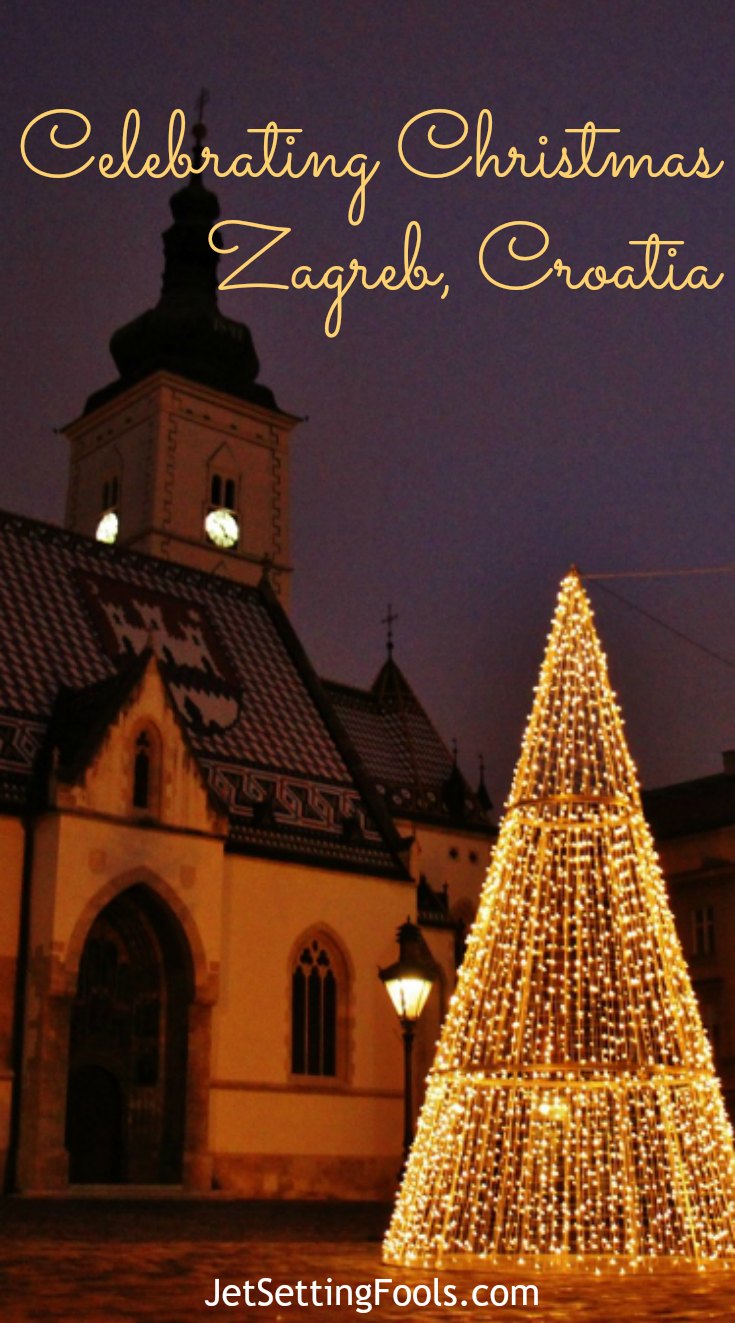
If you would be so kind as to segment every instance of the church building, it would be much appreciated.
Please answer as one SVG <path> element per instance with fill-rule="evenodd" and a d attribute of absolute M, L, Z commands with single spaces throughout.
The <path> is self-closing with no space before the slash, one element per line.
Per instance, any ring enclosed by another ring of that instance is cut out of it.
<path fill-rule="evenodd" d="M 396 959 L 395 931 L 410 917 L 437 975 L 417 1039 L 416 1085 L 429 1067 L 436 1032 L 452 986 L 462 933 L 471 921 L 495 830 L 483 781 L 471 791 L 389 649 L 372 686 L 363 689 L 319 679 L 290 623 L 289 444 L 299 418 L 282 410 L 263 384 L 249 328 L 222 315 L 217 306 L 216 256 L 207 244 L 218 201 L 196 176 L 173 196 L 160 302 L 111 337 L 117 380 L 90 396 L 80 417 L 65 429 L 71 451 L 65 529 L 10 514 L 0 515 L 0 1160 L 7 1190 L 52 1191 L 122 1183 L 225 1190 L 251 1197 L 381 1198 L 393 1192 L 401 1150 L 403 1083 L 400 1027 L 377 973 Z"/>

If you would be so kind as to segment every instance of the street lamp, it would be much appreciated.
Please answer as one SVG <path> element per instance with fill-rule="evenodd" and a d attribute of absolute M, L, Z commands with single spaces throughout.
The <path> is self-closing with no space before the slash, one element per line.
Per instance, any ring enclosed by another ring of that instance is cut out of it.
<path fill-rule="evenodd" d="M 413 1138 L 412 1054 L 416 1023 L 422 1012 L 437 974 L 436 966 L 429 954 L 417 926 L 408 919 L 398 928 L 399 960 L 387 968 L 379 970 L 379 974 L 401 1023 L 404 1048 L 404 1120 L 403 1157 L 405 1166 Z"/>

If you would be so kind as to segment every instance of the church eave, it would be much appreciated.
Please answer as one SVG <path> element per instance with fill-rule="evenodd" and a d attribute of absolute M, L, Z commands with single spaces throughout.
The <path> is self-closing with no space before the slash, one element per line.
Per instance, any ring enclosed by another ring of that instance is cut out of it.
<path fill-rule="evenodd" d="M 386 852 L 356 846 L 346 847 L 342 841 L 333 838 L 294 833 L 281 829 L 265 830 L 241 828 L 229 834 L 226 845 L 226 852 L 299 864 L 303 863 L 332 871 L 345 872 L 362 876 L 379 877 L 412 886 L 412 879 L 401 863 Z"/>
<path fill-rule="evenodd" d="M 205 403 L 213 405 L 225 398 L 229 409 L 234 410 L 241 409 L 251 415 L 260 416 L 264 423 L 271 424 L 275 417 L 289 429 L 304 421 L 304 417 L 284 410 L 279 407 L 268 407 L 238 395 L 232 395 L 219 389 L 166 368 L 158 368 L 130 383 L 119 379 L 95 394 L 101 396 L 112 387 L 117 388 L 94 406 L 95 419 L 101 423 L 118 412 L 123 401 L 132 403 L 148 394 L 152 385 L 162 385 L 199 393 Z M 73 440 L 77 432 L 88 429 L 91 410 L 86 409 L 83 413 L 55 430 L 60 434 L 66 435 Z"/>
<path fill-rule="evenodd" d="M 29 798 L 30 780 L 29 776 L 10 776 L 4 774 L 0 776 L 0 815 L 14 817 L 23 817 L 30 805 Z"/>

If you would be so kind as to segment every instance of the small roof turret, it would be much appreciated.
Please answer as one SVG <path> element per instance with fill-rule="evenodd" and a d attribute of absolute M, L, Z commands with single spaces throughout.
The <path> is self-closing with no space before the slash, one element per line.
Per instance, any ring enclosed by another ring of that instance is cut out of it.
<path fill-rule="evenodd" d="M 411 820 L 445 825 L 449 822 L 484 836 L 494 835 L 495 829 L 488 811 L 467 785 L 458 766 L 456 746 L 452 755 L 444 743 L 393 656 L 392 625 L 396 619 L 390 608 L 384 623 L 388 625 L 387 657 L 369 690 L 330 681 L 323 682 L 352 743 L 393 815 Z"/>

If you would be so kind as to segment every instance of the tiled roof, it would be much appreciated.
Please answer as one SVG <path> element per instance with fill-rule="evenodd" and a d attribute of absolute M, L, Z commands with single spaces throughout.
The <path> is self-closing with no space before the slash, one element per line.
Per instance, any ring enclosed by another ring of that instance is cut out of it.
<path fill-rule="evenodd" d="M 382 802 L 361 770 L 285 615 L 268 587 L 253 589 L 196 570 L 113 547 L 17 516 L 0 514 L 0 806 L 9 809 L 20 804 L 61 690 L 87 690 L 78 702 L 98 714 L 110 702 L 134 658 L 150 648 L 157 658 L 168 689 L 211 788 L 230 813 L 232 847 L 311 859 L 349 869 L 401 877 L 397 837 Z M 67 695 L 68 712 L 75 702 Z"/>
<path fill-rule="evenodd" d="M 51 716 L 49 731 L 51 744 L 58 757 L 58 769 L 63 779 L 74 781 L 83 771 L 94 756 L 111 723 L 117 716 L 120 709 L 138 685 L 152 655 L 150 648 L 145 648 L 142 652 L 123 664 L 113 675 L 82 689 L 60 688 Z"/>
<path fill-rule="evenodd" d="M 395 661 L 390 657 L 379 672 L 369 691 L 330 681 L 324 683 L 339 716 L 358 754 L 393 815 L 399 818 L 460 826 L 490 834 L 494 828 L 480 800 L 469 788 L 459 772 L 454 760 Z"/>
<path fill-rule="evenodd" d="M 655 837 L 659 841 L 735 825 L 735 775 L 726 771 L 709 776 L 642 792 L 644 812 Z"/>

